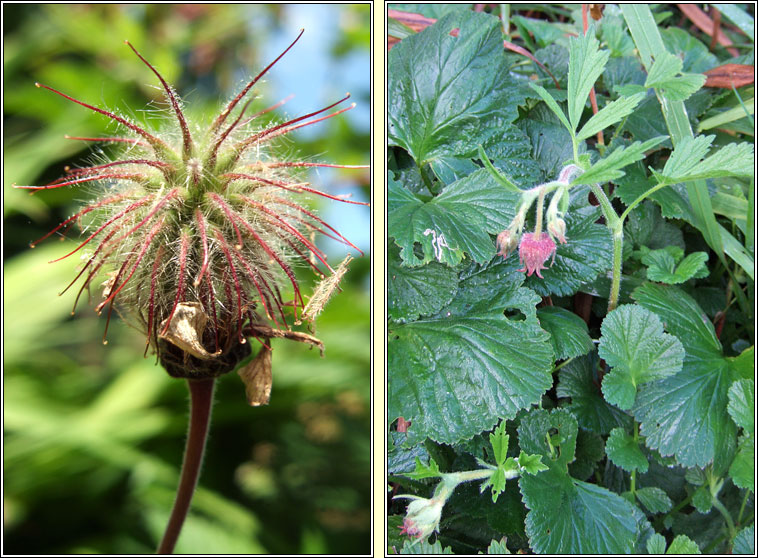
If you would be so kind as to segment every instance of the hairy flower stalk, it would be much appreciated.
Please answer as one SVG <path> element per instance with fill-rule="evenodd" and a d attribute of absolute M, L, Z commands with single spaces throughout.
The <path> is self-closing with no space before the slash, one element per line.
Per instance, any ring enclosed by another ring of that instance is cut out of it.
<path fill-rule="evenodd" d="M 67 171 L 67 176 L 41 186 L 14 186 L 35 191 L 97 183 L 103 194 L 37 241 L 33 245 L 77 223 L 86 237 L 61 259 L 79 254 L 83 262 L 77 276 L 62 292 L 81 281 L 74 308 L 83 292 L 105 280 L 96 312 L 108 311 L 103 342 L 114 306 L 137 321 L 146 337 L 145 353 L 151 346 L 169 375 L 189 379 L 193 398 L 192 413 L 209 403 L 215 377 L 230 371 L 252 352 L 247 337 L 256 338 L 263 344 L 256 365 L 266 362 L 270 369 L 269 338 L 284 337 L 321 346 L 318 339 L 290 330 L 289 321 L 299 322 L 306 300 L 294 270 L 297 265 L 309 265 L 320 278 L 335 272 L 314 242 L 314 234 L 324 235 L 360 252 L 356 247 L 303 203 L 307 198 L 320 197 L 344 203 L 369 205 L 324 192 L 301 179 L 300 173 L 311 167 L 368 168 L 293 160 L 278 160 L 272 147 L 294 130 L 321 122 L 353 108 L 355 103 L 333 112 L 327 112 L 348 99 L 349 95 L 326 107 L 283 122 L 262 126 L 259 117 L 282 105 L 284 101 L 248 116 L 249 100 L 243 102 L 253 87 L 297 42 L 303 30 L 292 43 L 241 90 L 209 125 L 201 126 L 186 119 L 179 97 L 161 75 L 127 40 L 126 44 L 160 81 L 175 121 L 167 132 L 151 132 L 114 113 L 85 103 L 44 84 L 35 84 L 112 120 L 126 132 L 122 137 L 71 137 L 67 139 L 120 144 L 125 148 L 121 158 Z M 192 496 L 206 435 L 200 428 L 202 435 L 187 448 L 182 483 Z M 190 503 L 186 493 L 178 498 L 172 522 L 175 537 Z M 176 538 L 162 542 L 161 551 L 171 552 Z M 187 468 L 194 469 L 195 480 L 183 478 Z M 257 404 L 267 403 L 267 396 L 256 398 Z M 192 453 L 195 465 L 186 463 Z"/>

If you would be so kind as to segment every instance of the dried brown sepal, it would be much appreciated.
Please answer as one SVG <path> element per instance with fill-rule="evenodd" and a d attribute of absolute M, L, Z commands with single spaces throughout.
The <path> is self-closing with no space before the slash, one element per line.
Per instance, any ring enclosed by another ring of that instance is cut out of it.
<path fill-rule="evenodd" d="M 169 324 L 167 319 L 161 323 L 159 338 L 167 341 L 193 356 L 200 359 L 207 360 L 218 357 L 222 353 L 221 349 L 214 353 L 207 352 L 202 343 L 203 334 L 205 330 L 208 318 L 200 303 L 192 302 L 184 302 L 178 304 Z"/>
<path fill-rule="evenodd" d="M 264 324 L 260 324 L 256 323 L 249 326 L 244 332 L 248 335 L 253 336 L 259 339 L 264 339 L 267 341 L 272 338 L 283 338 L 312 345 L 318 348 L 322 357 L 324 354 L 324 345 L 322 341 L 312 335 L 301 332 L 286 330 L 275 329 Z"/>
<path fill-rule="evenodd" d="M 272 385 L 272 352 L 268 344 L 264 344 L 258 354 L 249 363 L 238 370 L 238 374 L 245 385 L 246 398 L 250 406 L 260 406 L 269 404 Z"/>
<path fill-rule="evenodd" d="M 304 320 L 312 322 L 321 312 L 331 297 L 337 289 L 342 278 L 348 270 L 348 266 L 353 257 L 348 254 L 335 271 L 330 275 L 323 278 L 315 290 L 309 301 L 305 307 L 299 320 L 294 323 L 297 325 L 301 324 Z"/>

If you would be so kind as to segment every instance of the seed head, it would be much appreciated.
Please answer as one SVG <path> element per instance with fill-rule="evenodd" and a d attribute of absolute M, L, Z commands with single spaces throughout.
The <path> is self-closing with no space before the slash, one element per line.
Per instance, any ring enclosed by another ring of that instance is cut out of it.
<path fill-rule="evenodd" d="M 296 263 L 308 264 L 320 277 L 333 271 L 324 253 L 314 244 L 313 235 L 318 232 L 361 252 L 354 245 L 302 203 L 303 198 L 318 196 L 345 203 L 365 204 L 325 193 L 297 176 L 306 167 L 342 167 L 346 166 L 277 159 L 272 148 L 280 138 L 299 128 L 320 122 L 353 108 L 355 104 L 323 116 L 319 116 L 348 99 L 350 94 L 330 106 L 293 119 L 262 128 L 256 118 L 283 103 L 247 116 L 250 99 L 237 108 L 256 83 L 301 38 L 302 30 L 296 39 L 233 98 L 213 121 L 203 126 L 187 121 L 178 96 L 160 74 L 130 43 L 126 43 L 159 80 L 173 111 L 173 123 L 167 132 L 151 132 L 114 113 L 82 102 L 43 84 L 35 84 L 116 121 L 125 132 L 122 137 L 69 139 L 118 143 L 126 148 L 120 158 L 83 168 L 69 169 L 67 176 L 44 186 L 15 186 L 35 190 L 96 183 L 103 194 L 32 245 L 77 222 L 86 238 L 62 259 L 80 252 L 86 253 L 81 270 L 65 291 L 82 278 L 77 299 L 104 275 L 108 278 L 96 311 L 107 309 L 109 321 L 115 303 L 136 319 L 170 375 L 196 378 L 226 373 L 251 351 L 245 337 L 257 335 L 262 321 L 272 322 L 276 329 L 288 330 L 288 313 L 297 317 L 305 302 L 293 269 Z M 179 324 L 189 324 L 197 339 L 180 339 Z M 285 300 L 281 290 L 292 286 L 292 300 Z"/>

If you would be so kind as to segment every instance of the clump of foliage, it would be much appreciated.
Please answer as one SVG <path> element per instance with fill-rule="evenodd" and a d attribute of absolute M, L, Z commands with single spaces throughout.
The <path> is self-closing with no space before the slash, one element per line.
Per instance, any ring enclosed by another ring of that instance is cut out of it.
<path fill-rule="evenodd" d="M 390 14 L 390 34 L 396 37 L 389 55 L 388 318 L 390 553 L 636 553 L 753 552 L 754 488 L 754 152 L 752 142 L 752 82 L 718 86 L 724 65 L 752 65 L 752 15 L 740 8 L 723 10 L 736 51 L 709 46 L 677 26 L 672 12 L 641 5 L 608 6 L 589 17 L 588 6 L 550 6 L 520 14 L 505 6 L 478 12 L 463 6 L 398 6 Z"/>

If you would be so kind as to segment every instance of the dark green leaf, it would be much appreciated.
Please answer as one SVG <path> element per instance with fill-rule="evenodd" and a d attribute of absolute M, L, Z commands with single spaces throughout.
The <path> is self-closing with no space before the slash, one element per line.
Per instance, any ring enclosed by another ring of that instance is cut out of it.
<path fill-rule="evenodd" d="M 502 51 L 502 40 L 497 18 L 484 13 L 457 11 L 445 16 L 423 31 L 400 42 L 389 53 L 388 113 L 388 133 L 390 145 L 398 145 L 407 150 L 420 166 L 450 153 L 450 145 L 461 138 L 477 138 L 481 129 L 485 128 L 494 117 L 510 123 L 517 117 L 517 88 L 508 77 L 508 69 Z M 459 35 L 452 37 L 449 32 L 458 27 Z"/>
<path fill-rule="evenodd" d="M 398 322 L 415 320 L 421 315 L 432 315 L 449 303 L 453 298 L 458 289 L 458 276 L 454 270 L 444 265 L 434 262 L 421 267 L 408 267 L 402 266 L 397 245 L 391 242 L 388 246 L 388 263 L 387 304 L 389 318 Z"/>
<path fill-rule="evenodd" d="M 597 376 L 597 366 L 598 360 L 597 353 L 593 351 L 588 355 L 575 359 L 559 371 L 559 381 L 557 389 L 557 397 L 570 397 L 572 401 L 566 406 L 576 417 L 581 427 L 599 434 L 608 434 L 614 427 L 631 428 L 631 417 L 617 408 L 607 403 L 602 396 L 600 385 Z"/>
<path fill-rule="evenodd" d="M 755 396 L 754 381 L 747 379 L 741 379 L 734 382 L 730 387 L 728 391 L 729 402 L 727 408 L 730 415 L 737 425 L 742 428 L 748 433 L 753 434 L 755 430 L 754 415 L 755 417 Z"/>
<path fill-rule="evenodd" d="M 692 252 L 677 265 L 683 254 L 681 251 L 678 257 L 672 255 L 669 250 L 652 250 L 642 257 L 642 263 L 648 266 L 647 278 L 653 281 L 669 284 L 679 284 L 693 278 L 699 278 L 708 276 L 708 271 L 704 264 L 708 261 L 708 254 L 704 252 Z"/>
<path fill-rule="evenodd" d="M 547 306 L 537 310 L 537 314 L 541 327 L 550 334 L 556 359 L 565 359 L 580 356 L 586 354 L 593 349 L 593 344 L 588 332 L 586 323 L 577 315 L 565 309 L 554 306 Z"/>
<path fill-rule="evenodd" d="M 557 409 L 549 413 L 543 410 L 535 410 L 524 417 L 519 428 L 519 442 L 522 448 L 541 454 L 551 469 L 535 475 L 523 476 L 518 480 L 524 502 L 529 510 L 526 521 L 526 530 L 532 550 L 537 553 L 548 554 L 610 554 L 631 552 L 637 536 L 637 524 L 632 506 L 626 500 L 602 487 L 573 479 L 567 475 L 566 464 L 573 459 L 576 441 L 577 427 L 576 419 L 566 410 Z"/>

